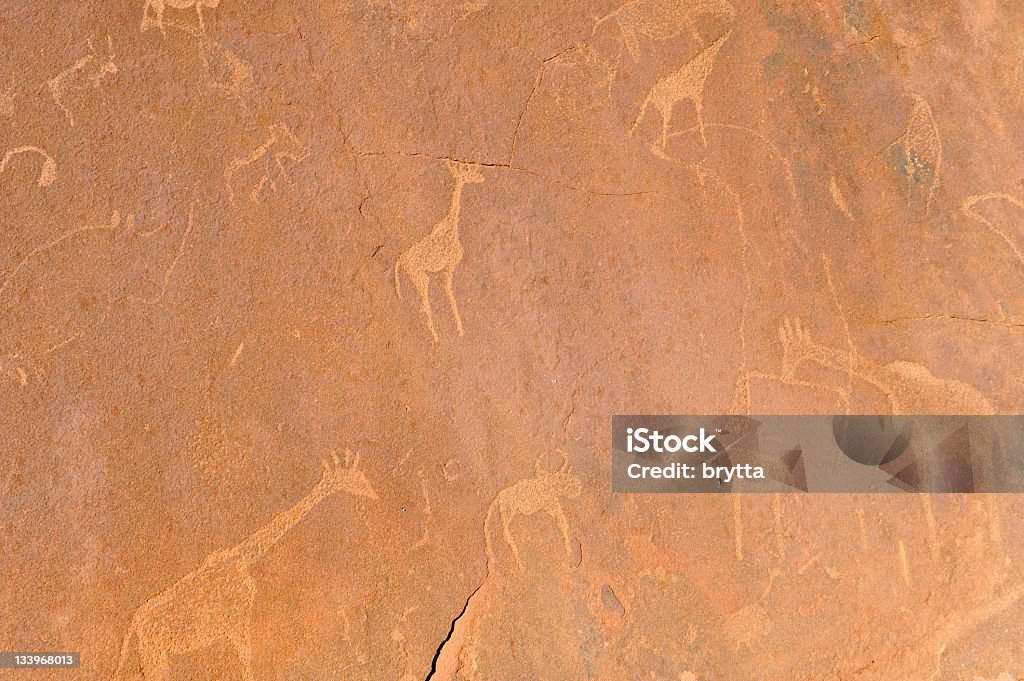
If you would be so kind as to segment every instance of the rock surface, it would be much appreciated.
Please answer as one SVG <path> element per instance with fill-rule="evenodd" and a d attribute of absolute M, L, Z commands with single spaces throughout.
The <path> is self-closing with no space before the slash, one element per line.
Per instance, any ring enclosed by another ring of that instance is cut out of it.
<path fill-rule="evenodd" d="M 82 651 L 80 671 L 31 671 L 34 679 L 662 680 L 1024 679 L 1023 501 L 1011 496 L 610 495 L 609 416 L 618 413 L 1019 413 L 1024 342 L 1024 6 L 1016 2 L 650 0 L 575 2 L 376 0 L 289 2 L 219 0 L 44 0 L 0 5 L 0 401 L 0 605 L 0 649 Z"/>

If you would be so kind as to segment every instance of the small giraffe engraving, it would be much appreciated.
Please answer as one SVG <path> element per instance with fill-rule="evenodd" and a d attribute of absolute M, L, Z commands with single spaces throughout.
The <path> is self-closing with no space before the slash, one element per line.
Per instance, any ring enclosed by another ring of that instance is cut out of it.
<path fill-rule="evenodd" d="M 462 190 L 465 184 L 484 182 L 484 176 L 478 169 L 467 163 L 446 160 L 445 164 L 455 180 L 450 206 L 445 216 L 428 235 L 401 254 L 395 264 L 394 275 L 396 293 L 401 300 L 400 270 L 404 270 L 420 297 L 422 310 L 426 317 L 428 326 L 435 343 L 440 341 L 434 325 L 429 299 L 430 274 L 444 271 L 446 293 L 456 324 L 458 334 L 463 336 L 463 328 L 453 289 L 454 271 L 463 258 L 464 251 L 459 238 L 459 221 Z"/>

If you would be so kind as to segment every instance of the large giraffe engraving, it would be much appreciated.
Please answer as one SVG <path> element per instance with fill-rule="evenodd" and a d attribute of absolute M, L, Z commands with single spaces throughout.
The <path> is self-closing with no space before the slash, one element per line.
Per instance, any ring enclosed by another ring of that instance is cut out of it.
<path fill-rule="evenodd" d="M 459 237 L 459 221 L 462 190 L 465 183 L 479 183 L 484 181 L 484 176 L 480 171 L 469 164 L 450 160 L 445 162 L 455 181 L 449 211 L 428 235 L 401 254 L 395 263 L 394 276 L 396 293 L 401 300 L 400 270 L 404 270 L 416 289 L 421 301 L 421 308 L 427 319 L 428 326 L 434 341 L 438 342 L 439 338 L 434 325 L 429 299 L 430 274 L 444 271 L 446 293 L 456 323 L 458 334 L 463 336 L 463 328 L 453 289 L 453 277 L 455 269 L 461 261 L 464 253 Z"/>
<path fill-rule="evenodd" d="M 649 106 L 653 106 L 660 113 L 662 120 L 661 149 L 665 149 L 668 139 L 673 110 L 677 104 L 688 101 L 693 104 L 702 141 L 706 147 L 707 142 L 704 129 L 703 112 L 703 95 L 706 81 L 713 67 L 719 51 L 723 44 L 732 35 L 730 31 L 712 43 L 680 68 L 657 81 L 641 105 L 639 112 L 629 132 L 631 136 L 644 117 Z"/>
<path fill-rule="evenodd" d="M 122 644 L 115 679 L 123 679 L 131 641 L 134 636 L 144 679 L 168 680 L 170 654 L 199 650 L 219 641 L 225 641 L 235 649 L 245 681 L 253 681 L 251 627 L 256 585 L 249 572 L 249 567 L 278 543 L 283 536 L 321 502 L 340 491 L 373 499 L 378 498 L 369 481 L 358 468 L 358 456 L 347 452 L 344 467 L 334 454 L 322 463 L 322 478 L 304 498 L 233 548 L 217 551 L 208 556 L 198 568 L 146 602 L 135 611 Z"/>

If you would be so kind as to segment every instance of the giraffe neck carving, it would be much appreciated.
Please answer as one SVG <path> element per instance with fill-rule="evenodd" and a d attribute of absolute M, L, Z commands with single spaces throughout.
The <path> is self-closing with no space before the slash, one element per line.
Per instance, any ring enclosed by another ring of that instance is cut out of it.
<path fill-rule="evenodd" d="M 258 558 L 275 546 L 288 531 L 302 520 L 310 511 L 336 491 L 328 488 L 321 481 L 302 499 L 290 508 L 280 513 L 267 524 L 256 531 L 239 545 L 235 551 L 251 560 Z"/>

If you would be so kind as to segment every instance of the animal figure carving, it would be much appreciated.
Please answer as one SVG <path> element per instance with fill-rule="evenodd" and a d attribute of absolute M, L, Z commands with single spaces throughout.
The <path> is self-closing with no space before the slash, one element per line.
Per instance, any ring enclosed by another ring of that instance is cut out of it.
<path fill-rule="evenodd" d="M 279 542 L 283 535 L 320 503 L 339 491 L 373 499 L 378 498 L 369 481 L 358 468 L 358 456 L 347 452 L 345 466 L 341 465 L 335 455 L 322 462 L 323 472 L 321 479 L 310 493 L 289 510 L 283 512 L 234 548 L 213 552 L 197 569 L 183 577 L 170 587 L 147 601 L 135 611 L 122 644 L 115 679 L 123 679 L 131 640 L 135 639 L 144 678 L 148 681 L 156 679 L 164 681 L 168 678 L 170 654 L 194 651 L 224 640 L 237 652 L 243 679 L 253 681 L 251 627 L 256 585 L 249 571 L 250 566 Z"/>
<path fill-rule="evenodd" d="M 72 66 L 46 82 L 46 86 L 55 103 L 62 111 L 73 128 L 75 124 L 74 116 L 64 101 L 67 94 L 71 92 L 98 88 L 106 78 L 118 73 L 118 68 L 114 61 L 111 37 L 107 37 L 108 54 L 104 61 L 98 58 L 91 40 L 87 42 L 89 49 L 89 54 L 77 60 Z"/>
<path fill-rule="evenodd" d="M 428 235 L 401 254 L 395 263 L 394 274 L 396 293 L 401 300 L 400 270 L 404 270 L 417 291 L 421 300 L 421 308 L 427 319 L 428 327 L 435 342 L 440 341 L 433 322 L 429 298 L 429 275 L 444 270 L 446 294 L 451 307 L 459 336 L 463 335 L 463 327 L 453 290 L 453 277 L 455 269 L 465 254 L 459 238 L 459 221 L 462 190 L 465 183 L 479 183 L 484 181 L 484 176 L 479 170 L 466 163 L 451 161 L 444 161 L 455 181 L 449 211 Z"/>
<path fill-rule="evenodd" d="M 649 106 L 653 106 L 661 114 L 662 122 L 661 149 L 665 151 L 674 107 L 681 102 L 690 101 L 694 107 L 702 142 L 707 145 L 703 119 L 703 99 L 705 84 L 721 47 L 731 34 L 730 31 L 708 46 L 682 67 L 657 81 L 641 105 L 639 112 L 629 132 L 630 137 L 643 118 Z"/>
<path fill-rule="evenodd" d="M 572 553 L 569 524 L 560 501 L 562 497 L 575 498 L 581 494 L 581 482 L 568 471 L 569 461 L 566 452 L 559 450 L 563 458 L 563 465 L 553 473 L 543 470 L 540 459 L 536 461 L 536 474 L 534 478 L 522 480 L 499 492 L 488 508 L 484 525 L 487 552 L 490 569 L 496 569 L 496 557 L 491 538 L 491 524 L 494 512 L 497 511 L 501 524 L 503 538 L 510 548 L 518 567 L 523 568 L 518 547 L 511 529 L 511 524 L 517 515 L 531 515 L 541 512 L 547 513 L 555 520 L 562 535 L 567 555 Z"/>
<path fill-rule="evenodd" d="M 0 173 L 3 173 L 9 161 L 14 157 L 20 154 L 27 153 L 33 153 L 43 157 L 43 163 L 36 183 L 38 187 L 47 187 L 51 185 L 55 179 L 56 175 L 56 164 L 52 157 L 43 149 L 35 146 L 22 146 L 7 151 L 0 162 Z"/>
<path fill-rule="evenodd" d="M 864 358 L 855 349 L 848 352 L 831 349 L 814 341 L 799 319 L 787 320 L 778 332 L 783 348 L 782 376 L 791 380 L 802 362 L 809 361 L 826 368 L 844 373 L 868 383 L 883 393 L 890 403 L 893 414 L 992 414 L 996 411 L 987 398 L 977 389 L 960 381 L 938 378 L 922 365 L 905 361 L 894 361 L 881 366 Z"/>
<path fill-rule="evenodd" d="M 247 157 L 233 159 L 224 170 L 224 179 L 231 203 L 235 201 L 235 185 L 243 183 L 250 189 L 249 196 L 252 203 L 259 203 L 261 194 L 268 190 L 276 193 L 278 185 L 276 177 L 280 177 L 285 183 L 291 183 L 290 178 L 283 162 L 286 160 L 292 163 L 299 163 L 308 156 L 308 152 L 290 129 L 282 124 L 275 124 L 269 128 L 267 139 Z M 245 169 L 255 169 L 255 173 L 248 176 L 244 175 Z M 238 183 L 235 178 L 243 173 L 243 180 Z"/>
<path fill-rule="evenodd" d="M 606 21 L 614 20 L 619 27 L 624 46 L 635 62 L 639 56 L 639 35 L 658 41 L 671 39 L 686 29 L 701 46 L 706 42 L 697 29 L 696 21 L 703 16 L 712 16 L 730 24 L 735 19 L 735 8 L 726 0 L 632 0 L 596 21 L 592 34 Z"/>
<path fill-rule="evenodd" d="M 219 6 L 221 0 L 146 0 L 143 11 L 143 16 L 140 26 L 140 32 L 144 32 L 155 26 L 165 35 L 165 30 L 163 19 L 163 15 L 166 7 L 183 10 L 191 7 L 195 7 L 200 32 L 205 33 L 205 26 L 202 14 L 203 6 L 213 9 Z"/>

